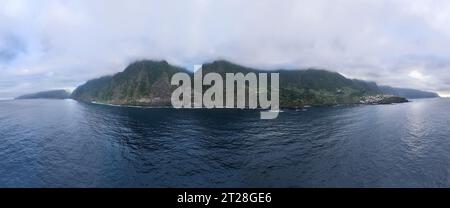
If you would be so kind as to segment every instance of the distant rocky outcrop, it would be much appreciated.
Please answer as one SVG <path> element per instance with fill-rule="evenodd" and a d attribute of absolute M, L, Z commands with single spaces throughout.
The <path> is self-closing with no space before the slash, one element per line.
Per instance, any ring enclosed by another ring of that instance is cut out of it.
<path fill-rule="evenodd" d="M 15 98 L 16 99 L 68 99 L 71 97 L 71 93 L 70 93 L 65 90 L 53 90 L 49 91 L 46 91 L 38 92 L 30 94 L 23 95 Z"/>
<path fill-rule="evenodd" d="M 392 95 L 397 96 L 404 97 L 410 99 L 432 98 L 435 98 L 440 97 L 437 93 L 433 92 L 424 91 L 412 89 L 404 88 L 396 88 L 388 86 L 379 86 L 380 89 L 383 93 Z"/>

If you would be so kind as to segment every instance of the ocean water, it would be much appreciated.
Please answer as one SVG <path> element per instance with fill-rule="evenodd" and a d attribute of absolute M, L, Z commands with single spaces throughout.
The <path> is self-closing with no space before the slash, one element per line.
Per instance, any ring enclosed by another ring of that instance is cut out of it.
<path fill-rule="evenodd" d="M 72 100 L 32 100 L 0 101 L 0 187 L 450 187 L 450 99 L 423 99 L 404 104 L 369 106 L 308 108 L 308 111 L 284 110 L 276 120 L 259 120 L 259 111 L 245 110 L 202 110 L 148 109 L 106 106 L 80 103 Z"/>

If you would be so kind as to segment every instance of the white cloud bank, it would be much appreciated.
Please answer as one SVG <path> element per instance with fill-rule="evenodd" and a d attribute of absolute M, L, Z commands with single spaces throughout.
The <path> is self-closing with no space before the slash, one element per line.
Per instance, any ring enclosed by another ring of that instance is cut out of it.
<path fill-rule="evenodd" d="M 373 80 L 381 84 L 437 91 L 443 94 L 450 94 L 450 22 L 450 1 L 442 0 L 332 0 L 286 0 L 282 1 L 270 0 L 167 0 L 163 1 L 141 0 L 91 0 L 68 1 L 60 0 L 0 0 L 0 97 L 11 97 L 23 93 L 40 90 L 60 88 L 73 88 L 89 79 L 120 71 L 130 62 L 137 59 L 163 59 L 178 65 L 187 66 L 220 58 L 255 67 L 270 68 L 294 68 L 317 67 L 337 71 L 352 77 Z"/>

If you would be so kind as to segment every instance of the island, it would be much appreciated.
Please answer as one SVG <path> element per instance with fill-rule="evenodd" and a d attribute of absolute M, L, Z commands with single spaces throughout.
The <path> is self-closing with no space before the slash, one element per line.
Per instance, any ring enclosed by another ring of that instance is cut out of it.
<path fill-rule="evenodd" d="M 227 73 L 235 73 L 240 72 L 245 74 L 249 72 L 264 72 L 269 73 L 278 72 L 280 77 L 280 107 L 285 108 L 301 108 L 305 106 L 326 106 L 346 104 L 387 104 L 408 102 L 407 98 L 392 93 L 385 87 L 380 87 L 374 82 L 347 78 L 338 73 L 322 69 L 288 69 L 266 70 L 257 69 L 243 66 L 224 60 L 219 60 L 209 63 L 203 64 L 203 73 L 215 72 L 223 76 Z M 106 76 L 88 81 L 74 90 L 72 98 L 79 101 L 119 105 L 144 106 L 171 106 L 171 94 L 177 87 L 170 84 L 171 77 L 176 73 L 181 72 L 189 73 L 193 77 L 193 73 L 183 68 L 172 65 L 165 61 L 161 61 L 143 60 L 130 64 L 124 71 L 110 76 Z"/>

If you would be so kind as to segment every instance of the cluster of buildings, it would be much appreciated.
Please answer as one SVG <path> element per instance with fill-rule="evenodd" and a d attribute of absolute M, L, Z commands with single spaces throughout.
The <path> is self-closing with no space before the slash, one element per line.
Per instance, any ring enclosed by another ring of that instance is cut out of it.
<path fill-rule="evenodd" d="M 360 101 L 361 104 L 378 104 L 384 102 L 387 98 L 391 98 L 395 96 L 391 95 L 384 95 L 380 94 L 380 95 L 371 96 L 367 96 L 363 97 Z"/>

